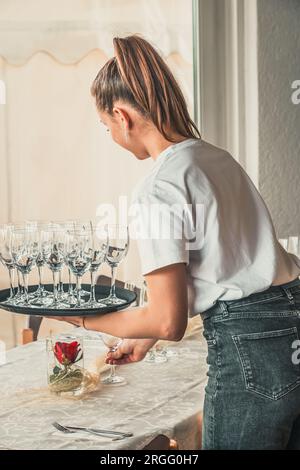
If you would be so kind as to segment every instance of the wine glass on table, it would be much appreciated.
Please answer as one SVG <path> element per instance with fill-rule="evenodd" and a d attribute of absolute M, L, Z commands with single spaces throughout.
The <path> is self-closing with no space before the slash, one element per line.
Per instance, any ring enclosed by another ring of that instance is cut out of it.
<path fill-rule="evenodd" d="M 29 228 L 16 228 L 14 227 L 11 234 L 11 252 L 14 263 L 16 267 L 21 273 L 23 278 L 24 294 L 24 298 L 23 302 L 25 305 L 29 305 L 28 280 L 28 276 L 31 271 L 36 264 L 36 260 L 39 254 L 40 246 L 39 239 L 39 235 L 37 230 Z"/>
<path fill-rule="evenodd" d="M 125 378 L 118 375 L 116 375 L 116 367 L 115 365 L 111 365 L 110 370 L 110 375 L 107 377 L 101 380 L 101 383 L 105 385 L 110 385 L 117 386 L 124 385 L 127 383 Z M 103 333 L 100 334 L 101 338 L 104 344 L 106 345 L 110 352 L 116 352 L 118 348 L 122 342 L 122 339 L 119 338 L 109 334 Z"/>
<path fill-rule="evenodd" d="M 126 301 L 117 297 L 115 289 L 115 285 L 117 268 L 127 255 L 129 247 L 129 239 L 128 226 L 124 225 L 106 225 L 106 229 L 108 236 L 108 251 L 106 257 L 106 261 L 111 268 L 111 284 L 110 293 L 107 298 L 101 299 L 101 303 L 110 306 L 117 305 L 121 305 L 126 302 Z"/>

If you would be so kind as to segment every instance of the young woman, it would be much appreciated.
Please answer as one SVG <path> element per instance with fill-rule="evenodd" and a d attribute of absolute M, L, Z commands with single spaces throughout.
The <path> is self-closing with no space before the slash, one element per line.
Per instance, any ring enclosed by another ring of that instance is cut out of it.
<path fill-rule="evenodd" d="M 92 86 L 92 91 L 101 121 L 106 126 L 115 142 L 131 152 L 141 161 L 151 157 L 154 162 L 153 170 L 137 187 L 133 200 L 148 208 L 153 204 L 159 204 L 166 210 L 174 204 L 188 204 L 194 210 L 199 203 L 204 209 L 202 224 L 194 220 L 193 224 L 203 232 L 204 240 L 198 247 L 188 248 L 183 239 L 171 238 L 167 240 L 152 238 L 140 242 L 142 272 L 147 281 L 149 301 L 146 306 L 101 316 L 81 318 L 58 318 L 90 329 L 108 333 L 125 338 L 117 352 L 109 355 L 108 362 L 115 364 L 125 364 L 141 360 L 158 339 L 179 341 L 185 333 L 188 315 L 201 314 L 208 346 L 208 383 L 206 389 L 203 429 L 203 449 L 269 449 L 300 448 L 300 367 L 297 359 L 298 335 L 300 327 L 300 259 L 286 252 L 277 241 L 270 215 L 260 195 L 239 164 L 226 152 L 203 141 L 189 115 L 183 95 L 166 63 L 148 42 L 136 35 L 122 39 L 114 39 L 115 55 L 99 72 Z M 141 216 L 144 227 L 150 228 L 151 221 L 145 208 Z"/>

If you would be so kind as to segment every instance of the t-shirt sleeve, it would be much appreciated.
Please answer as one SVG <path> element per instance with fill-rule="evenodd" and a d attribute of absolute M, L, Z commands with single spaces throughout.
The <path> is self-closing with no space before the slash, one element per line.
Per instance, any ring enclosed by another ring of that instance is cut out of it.
<path fill-rule="evenodd" d="M 133 226 L 134 237 L 136 238 L 140 257 L 142 275 L 148 274 L 156 270 L 173 264 L 182 263 L 189 264 L 189 252 L 185 235 L 184 204 L 177 195 L 176 189 L 168 185 L 156 184 L 148 191 L 137 195 L 133 203 L 135 216 Z"/>

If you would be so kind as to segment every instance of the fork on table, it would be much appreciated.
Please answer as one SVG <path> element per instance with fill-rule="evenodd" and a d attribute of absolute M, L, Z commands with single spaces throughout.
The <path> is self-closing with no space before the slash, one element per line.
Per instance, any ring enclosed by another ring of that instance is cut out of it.
<path fill-rule="evenodd" d="M 64 426 L 60 424 L 57 422 L 53 422 L 52 425 L 58 430 L 66 434 L 72 434 L 78 432 L 86 432 L 91 434 L 94 435 L 102 437 L 107 437 L 114 441 L 120 440 L 124 439 L 128 437 L 132 437 L 133 435 L 132 433 L 128 433 L 115 431 L 106 430 L 93 428 L 74 426 Z"/>

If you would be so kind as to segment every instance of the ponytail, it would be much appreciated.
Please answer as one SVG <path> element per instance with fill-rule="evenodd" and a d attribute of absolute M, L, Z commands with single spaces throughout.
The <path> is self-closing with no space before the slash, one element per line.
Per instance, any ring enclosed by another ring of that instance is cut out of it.
<path fill-rule="evenodd" d="M 101 110 L 112 114 L 115 101 L 121 100 L 131 105 L 154 124 L 160 132 L 167 140 L 172 141 L 168 134 L 168 130 L 188 138 L 200 138 L 200 133 L 189 115 L 186 102 L 179 86 L 168 66 L 151 44 L 141 37 L 135 35 L 124 38 L 114 38 L 113 42 L 114 46 L 115 57 L 109 60 L 99 72 L 92 85 L 91 92 L 95 98 L 97 107 Z"/>

